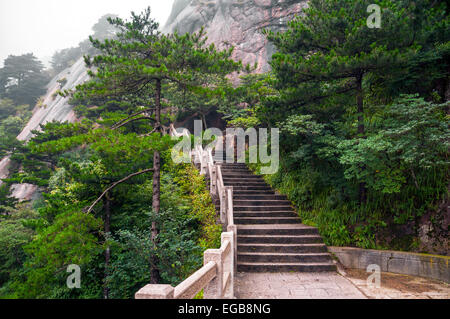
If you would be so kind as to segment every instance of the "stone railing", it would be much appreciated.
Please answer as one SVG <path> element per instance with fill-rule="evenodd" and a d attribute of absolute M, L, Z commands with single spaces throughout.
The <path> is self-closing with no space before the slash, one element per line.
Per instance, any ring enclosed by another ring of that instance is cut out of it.
<path fill-rule="evenodd" d="M 210 192 L 212 196 L 218 196 L 220 201 L 220 220 L 228 231 L 221 234 L 221 247 L 218 249 L 209 249 L 204 252 L 204 266 L 198 270 L 184 281 L 175 287 L 168 285 L 148 285 L 138 291 L 135 295 L 135 299 L 193 299 L 203 288 L 203 299 L 217 299 L 234 298 L 234 276 L 236 272 L 237 249 L 236 245 L 237 241 L 237 230 L 234 224 L 233 209 L 233 187 L 224 187 L 221 166 L 214 163 L 211 149 L 204 150 L 202 145 L 195 145 L 190 155 L 194 162 L 200 165 L 200 173 L 203 175 L 208 174 L 210 181 Z M 185 130 L 181 133 L 177 132 L 172 124 L 171 129 L 171 136 L 191 138 L 187 130 Z"/>

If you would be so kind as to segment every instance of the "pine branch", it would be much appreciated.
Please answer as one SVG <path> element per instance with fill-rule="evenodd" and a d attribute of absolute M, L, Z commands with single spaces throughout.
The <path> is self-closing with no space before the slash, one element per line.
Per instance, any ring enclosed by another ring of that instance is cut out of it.
<path fill-rule="evenodd" d="M 153 111 L 155 109 L 153 108 L 148 108 L 150 109 L 146 109 L 135 113 L 120 121 L 112 126 L 112 130 L 113 129 L 117 128 L 115 127 L 130 119 L 136 116 L 149 111 Z"/>
<path fill-rule="evenodd" d="M 113 127 L 112 129 L 115 130 L 128 124 L 132 122 L 138 121 L 141 120 L 147 120 L 154 121 L 154 119 L 150 117 L 146 116 L 142 117 L 141 117 L 129 120 L 119 125 Z"/>
<path fill-rule="evenodd" d="M 145 169 L 145 170 L 131 174 L 124 178 L 114 183 L 110 186 L 102 193 L 100 197 L 96 199 L 86 212 L 86 213 L 90 213 L 95 206 L 107 193 L 118 185 L 136 176 L 144 174 L 153 171 L 153 169 Z"/>

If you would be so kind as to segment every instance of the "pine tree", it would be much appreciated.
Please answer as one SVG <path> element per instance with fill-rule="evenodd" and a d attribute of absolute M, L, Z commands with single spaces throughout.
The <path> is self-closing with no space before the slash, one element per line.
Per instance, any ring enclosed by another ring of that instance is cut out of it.
<path fill-rule="evenodd" d="M 283 33 L 266 32 L 269 39 L 276 45 L 278 52 L 273 56 L 271 64 L 276 76 L 275 86 L 281 91 L 281 98 L 273 104 L 291 112 L 331 97 L 343 94 L 354 94 L 356 101 L 357 125 L 357 138 L 365 138 L 364 98 L 370 86 L 367 75 L 378 75 L 381 81 L 383 72 L 403 67 L 416 57 L 420 49 L 419 40 L 424 36 L 417 30 L 417 25 L 421 23 L 421 29 L 431 34 L 436 34 L 434 26 L 437 17 L 443 19 L 442 14 L 434 11 L 430 1 L 406 1 L 338 0 L 311 0 L 303 15 L 290 22 L 287 31 Z M 368 8 L 373 2 L 381 7 L 381 28 L 369 28 L 367 21 L 369 17 Z M 366 202 L 366 187 L 361 182 L 359 191 L 360 203 Z M 417 2 L 421 8 L 419 16 L 416 11 Z M 439 25 L 441 32 L 443 27 Z"/>
<path fill-rule="evenodd" d="M 0 71 L 0 91 L 1 97 L 13 100 L 16 105 L 25 104 L 32 106 L 34 105 L 39 97 L 46 92 L 45 87 L 49 79 L 43 71 L 44 68 L 42 63 L 31 53 L 18 56 L 10 55 L 4 62 L 4 66 Z"/>
<path fill-rule="evenodd" d="M 116 39 L 101 41 L 91 38 L 92 45 L 102 53 L 92 58 L 86 57 L 86 62 L 89 67 L 95 67 L 96 71 L 90 73 L 94 80 L 79 87 L 74 97 L 79 100 L 99 101 L 119 101 L 118 104 L 129 103 L 126 110 L 116 109 L 113 114 L 107 112 L 105 117 L 114 118 L 118 121 L 111 126 L 113 130 L 127 131 L 128 127 L 140 122 L 146 123 L 147 132 L 144 136 L 155 135 L 160 136 L 167 132 L 170 122 L 170 118 L 162 114 L 164 103 L 171 104 L 163 101 L 164 94 L 175 86 L 181 91 L 185 91 L 189 94 L 207 94 L 215 88 L 209 86 L 208 79 L 212 76 L 223 76 L 240 69 L 240 64 L 230 59 L 232 49 L 219 52 L 213 45 L 207 46 L 204 31 L 192 34 L 178 35 L 179 34 L 163 35 L 157 31 L 158 25 L 150 16 L 150 7 L 145 12 L 138 14 L 132 13 L 131 21 L 126 21 L 119 18 L 109 19 L 110 23 L 120 30 Z M 161 159 L 160 151 L 155 149 L 153 159 L 153 211 L 157 214 L 160 209 L 160 181 Z M 152 283 L 158 283 L 159 279 L 157 260 L 152 260 Z M 157 243 L 158 227 L 155 221 L 152 226 L 152 241 Z M 176 105 L 181 109 L 183 105 Z"/>

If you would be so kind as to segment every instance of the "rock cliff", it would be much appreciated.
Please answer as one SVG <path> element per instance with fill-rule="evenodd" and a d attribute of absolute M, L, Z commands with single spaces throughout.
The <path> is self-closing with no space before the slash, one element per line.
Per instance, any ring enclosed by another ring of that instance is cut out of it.
<path fill-rule="evenodd" d="M 169 33 L 176 31 L 180 33 L 193 32 L 204 26 L 208 36 L 208 43 L 214 43 L 220 48 L 224 48 L 231 44 L 235 47 L 233 59 L 242 60 L 244 64 L 252 64 L 258 62 L 257 73 L 269 71 L 268 61 L 274 51 L 273 47 L 261 32 L 264 27 L 275 31 L 284 29 L 287 22 L 302 11 L 308 5 L 306 0 L 222 0 L 175 0 L 172 11 L 162 32 Z"/>

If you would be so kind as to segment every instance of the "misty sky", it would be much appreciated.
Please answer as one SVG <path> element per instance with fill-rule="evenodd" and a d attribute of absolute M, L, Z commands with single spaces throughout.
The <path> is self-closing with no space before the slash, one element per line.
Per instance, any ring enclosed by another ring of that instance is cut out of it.
<path fill-rule="evenodd" d="M 118 15 L 123 18 L 128 18 L 131 11 L 140 12 L 148 6 L 152 8 L 152 17 L 163 26 L 170 13 L 174 0 L 0 0 L 0 68 L 9 54 L 18 55 L 32 52 L 41 60 L 50 58 L 56 50 L 76 46 L 91 34 L 91 28 L 102 15 L 109 13 Z"/>

